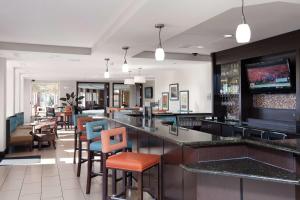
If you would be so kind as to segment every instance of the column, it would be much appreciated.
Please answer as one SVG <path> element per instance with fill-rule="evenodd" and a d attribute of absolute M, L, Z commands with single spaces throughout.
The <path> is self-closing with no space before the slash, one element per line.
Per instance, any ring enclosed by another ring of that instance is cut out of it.
<path fill-rule="evenodd" d="M 14 92 L 14 67 L 12 62 L 8 61 L 7 62 L 6 79 L 6 104 L 7 102 L 6 111 L 6 117 L 10 117 L 10 116 L 14 115 L 15 104 L 14 95 L 15 95 Z"/>
<path fill-rule="evenodd" d="M 6 59 L 2 58 L 0 58 L 0 156 L 2 155 L 6 148 Z"/>
<path fill-rule="evenodd" d="M 14 68 L 14 95 L 15 99 L 14 97 L 15 103 L 14 114 L 19 113 L 20 111 L 20 95 L 21 97 L 20 92 L 21 91 L 20 88 L 21 84 L 20 77 L 21 79 L 20 71 L 16 68 Z"/>
<path fill-rule="evenodd" d="M 24 121 L 26 122 L 30 122 L 31 118 L 32 106 L 31 102 L 32 100 L 32 80 L 28 79 L 24 79 L 24 87 L 23 92 L 24 90 L 23 101 L 23 105 L 24 117 Z"/>

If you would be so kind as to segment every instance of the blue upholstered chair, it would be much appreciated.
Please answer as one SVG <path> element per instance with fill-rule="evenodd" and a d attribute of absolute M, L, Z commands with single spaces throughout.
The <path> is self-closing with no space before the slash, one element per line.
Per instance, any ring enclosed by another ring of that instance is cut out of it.
<path fill-rule="evenodd" d="M 90 192 L 91 184 L 91 180 L 92 178 L 97 176 L 102 175 L 102 170 L 103 166 L 102 161 L 102 145 L 100 140 L 102 130 L 107 130 L 108 128 L 108 124 L 107 120 L 98 120 L 100 121 L 95 121 L 86 123 L 86 135 L 88 142 L 88 167 L 87 178 L 86 193 L 89 194 Z M 97 173 L 92 170 L 93 162 L 97 160 L 94 159 L 95 155 L 99 155 L 101 158 L 100 163 L 100 173 Z"/>
<path fill-rule="evenodd" d="M 74 148 L 73 163 L 76 164 L 76 154 L 78 150 L 79 152 L 78 141 L 80 133 L 78 132 L 78 128 L 77 124 L 78 118 L 82 117 L 86 117 L 89 115 L 85 114 L 73 114 L 72 118 L 73 118 L 74 127 L 75 131 L 74 136 Z"/>
<path fill-rule="evenodd" d="M 87 178 L 86 193 L 88 194 L 90 193 L 91 183 L 91 178 L 102 175 L 103 169 L 102 156 L 103 156 L 102 152 L 101 133 L 102 130 L 108 130 L 108 121 L 104 119 L 103 120 L 95 121 L 86 123 L 86 134 L 88 142 L 88 169 Z M 97 173 L 92 170 L 93 162 L 96 161 L 94 158 L 95 155 L 99 155 L 101 158 L 100 163 L 100 173 Z M 132 149 L 132 142 L 128 140 L 128 150 L 131 151 Z M 114 140 L 111 140 L 111 143 L 118 143 L 117 141 L 118 139 Z M 132 176 L 132 174 L 129 175 Z"/>

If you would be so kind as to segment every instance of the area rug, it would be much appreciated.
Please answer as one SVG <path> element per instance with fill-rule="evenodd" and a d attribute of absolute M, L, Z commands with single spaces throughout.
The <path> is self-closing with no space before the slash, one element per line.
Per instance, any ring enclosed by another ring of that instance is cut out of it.
<path fill-rule="evenodd" d="M 7 157 L 1 160 L 0 165 L 1 166 L 19 165 L 33 165 L 40 164 L 41 162 L 41 156 L 39 155 L 35 156 L 28 156 L 12 157 Z"/>

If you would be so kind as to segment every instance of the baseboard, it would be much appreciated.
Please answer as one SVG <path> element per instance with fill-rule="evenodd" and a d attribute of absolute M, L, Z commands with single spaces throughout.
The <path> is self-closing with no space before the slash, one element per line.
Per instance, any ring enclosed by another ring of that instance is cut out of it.
<path fill-rule="evenodd" d="M 5 152 L 5 151 L 1 152 L 0 153 L 0 161 L 4 158 L 6 153 Z"/>

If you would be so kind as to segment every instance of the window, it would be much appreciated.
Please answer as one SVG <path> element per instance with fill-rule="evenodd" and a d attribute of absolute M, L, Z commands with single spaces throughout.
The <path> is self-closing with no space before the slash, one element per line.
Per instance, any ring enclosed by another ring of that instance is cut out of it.
<path fill-rule="evenodd" d="M 59 88 L 58 83 L 54 82 L 55 83 L 41 82 L 34 82 L 32 85 L 32 104 L 33 102 L 32 112 L 33 116 L 45 116 L 46 114 L 46 108 L 49 107 L 55 108 L 58 104 L 59 99 L 58 98 L 58 92 Z"/>

